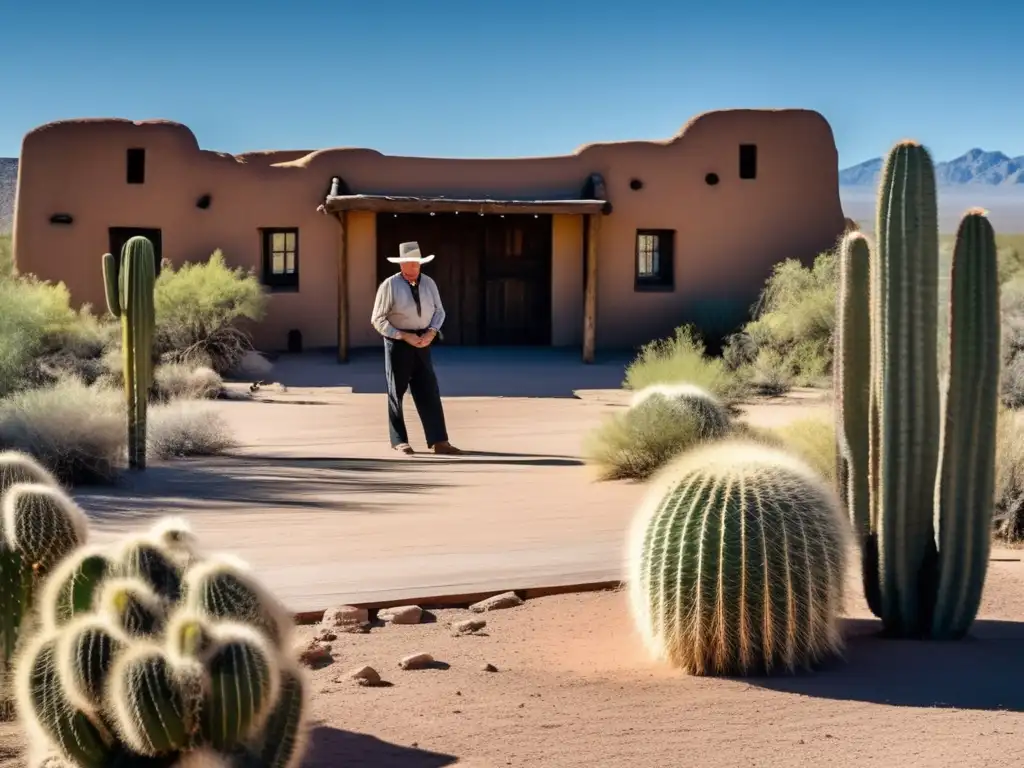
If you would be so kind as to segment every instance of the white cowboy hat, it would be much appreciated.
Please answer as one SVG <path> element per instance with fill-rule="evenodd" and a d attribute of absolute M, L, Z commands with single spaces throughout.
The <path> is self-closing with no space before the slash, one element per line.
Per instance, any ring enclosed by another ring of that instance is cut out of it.
<path fill-rule="evenodd" d="M 414 241 L 400 244 L 399 249 L 400 255 L 397 257 L 389 257 L 387 260 L 392 263 L 402 263 L 415 262 L 420 264 L 424 264 L 428 263 L 434 259 L 435 255 L 422 256 L 418 243 Z"/>

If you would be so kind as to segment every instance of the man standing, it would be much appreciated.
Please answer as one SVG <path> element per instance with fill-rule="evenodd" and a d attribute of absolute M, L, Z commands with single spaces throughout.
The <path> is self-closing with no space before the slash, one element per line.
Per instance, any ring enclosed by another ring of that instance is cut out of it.
<path fill-rule="evenodd" d="M 435 255 L 423 257 L 417 242 L 406 242 L 399 245 L 399 256 L 387 260 L 400 265 L 400 272 L 384 280 L 378 288 L 371 318 L 372 325 L 385 339 L 385 370 L 388 392 L 388 412 L 390 441 L 393 448 L 407 454 L 414 453 L 409 441 L 403 414 L 403 400 L 406 390 L 410 391 L 424 430 L 428 448 L 437 454 L 461 454 L 460 450 L 449 443 L 440 394 L 429 347 L 438 334 L 446 316 L 436 284 L 429 276 L 421 274 L 421 266 L 433 260 Z"/>

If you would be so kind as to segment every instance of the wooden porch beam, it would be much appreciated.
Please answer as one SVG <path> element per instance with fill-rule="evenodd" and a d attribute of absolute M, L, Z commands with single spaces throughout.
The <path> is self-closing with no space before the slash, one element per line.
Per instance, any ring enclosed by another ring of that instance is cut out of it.
<path fill-rule="evenodd" d="M 347 254 L 347 214 L 343 211 L 333 214 L 338 223 L 337 240 L 337 279 L 338 313 L 337 320 L 338 342 L 337 358 L 339 363 L 348 363 L 349 351 L 349 316 Z"/>
<path fill-rule="evenodd" d="M 585 217 L 587 230 L 585 260 L 585 274 L 583 340 L 582 354 L 583 362 L 589 364 L 594 362 L 596 339 L 596 331 L 598 248 L 599 236 L 602 216 L 597 214 L 589 214 Z"/>
<path fill-rule="evenodd" d="M 427 212 L 477 214 L 584 214 L 603 211 L 606 205 L 605 200 L 501 200 L 365 195 L 341 195 L 327 198 L 323 206 L 325 212 L 333 214 L 349 210 L 383 213 L 423 213 Z"/>

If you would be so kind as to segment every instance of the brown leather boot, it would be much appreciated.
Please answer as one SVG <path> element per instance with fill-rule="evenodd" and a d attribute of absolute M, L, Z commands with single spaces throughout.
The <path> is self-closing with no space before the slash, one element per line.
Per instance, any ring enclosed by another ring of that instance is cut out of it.
<path fill-rule="evenodd" d="M 399 451 L 407 455 L 411 455 L 415 453 L 413 449 L 408 443 L 401 443 L 397 445 L 393 449 Z"/>
<path fill-rule="evenodd" d="M 443 441 L 430 446 L 435 454 L 444 455 L 459 455 L 464 452 L 447 441 Z"/>

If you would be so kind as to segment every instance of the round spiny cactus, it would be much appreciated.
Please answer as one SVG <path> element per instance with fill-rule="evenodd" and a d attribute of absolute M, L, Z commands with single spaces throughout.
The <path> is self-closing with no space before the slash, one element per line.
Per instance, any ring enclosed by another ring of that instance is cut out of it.
<path fill-rule="evenodd" d="M 8 547 L 19 552 L 38 571 L 45 573 L 74 549 L 84 543 L 87 537 L 87 519 L 83 511 L 59 488 L 43 483 L 17 483 L 8 488 L 4 494 L 2 503 L 3 531 Z"/>
<path fill-rule="evenodd" d="M 634 520 L 629 540 L 630 598 L 635 621 L 650 652 L 691 674 L 745 675 L 809 667 L 840 651 L 842 644 L 836 618 L 842 607 L 842 590 L 847 554 L 849 527 L 834 491 L 805 463 L 776 449 L 737 440 L 708 445 L 680 457 L 662 473 Z"/>
<path fill-rule="evenodd" d="M 163 630 L 167 616 L 167 607 L 165 603 L 148 584 L 140 579 L 122 578 L 112 578 L 103 583 L 97 602 L 98 611 L 107 616 L 119 627 L 130 635 L 137 636 L 155 635 Z"/>
<path fill-rule="evenodd" d="M 186 572 L 184 583 L 184 605 L 191 610 L 213 618 L 244 623 L 264 631 L 280 650 L 290 648 L 292 619 L 282 604 L 260 583 L 243 563 L 227 556 L 219 556 L 213 559 L 197 563 Z"/>
<path fill-rule="evenodd" d="M 85 549 L 54 572 L 41 608 L 46 628 L 19 661 L 18 705 L 29 727 L 36 767 L 43 758 L 60 763 L 61 768 L 201 767 L 296 768 L 304 750 L 307 683 L 292 654 L 290 616 L 241 563 L 227 556 L 206 563 L 192 541 L 167 532 L 188 532 L 178 521 L 155 526 L 149 533 L 103 549 Z M 182 558 L 172 551 L 176 543 L 188 543 Z"/>
<path fill-rule="evenodd" d="M 631 410 L 649 407 L 655 403 L 662 404 L 672 411 L 678 411 L 681 415 L 695 419 L 702 438 L 716 438 L 724 436 L 730 429 L 731 424 L 729 416 L 721 402 L 710 393 L 700 387 L 687 383 L 652 385 L 636 392 L 631 401 Z"/>
<path fill-rule="evenodd" d="M 24 483 L 48 485 L 52 487 L 60 487 L 55 477 L 32 457 L 28 454 L 16 451 L 2 451 L 0 455 L 0 497 L 13 485 L 17 483 Z"/>

